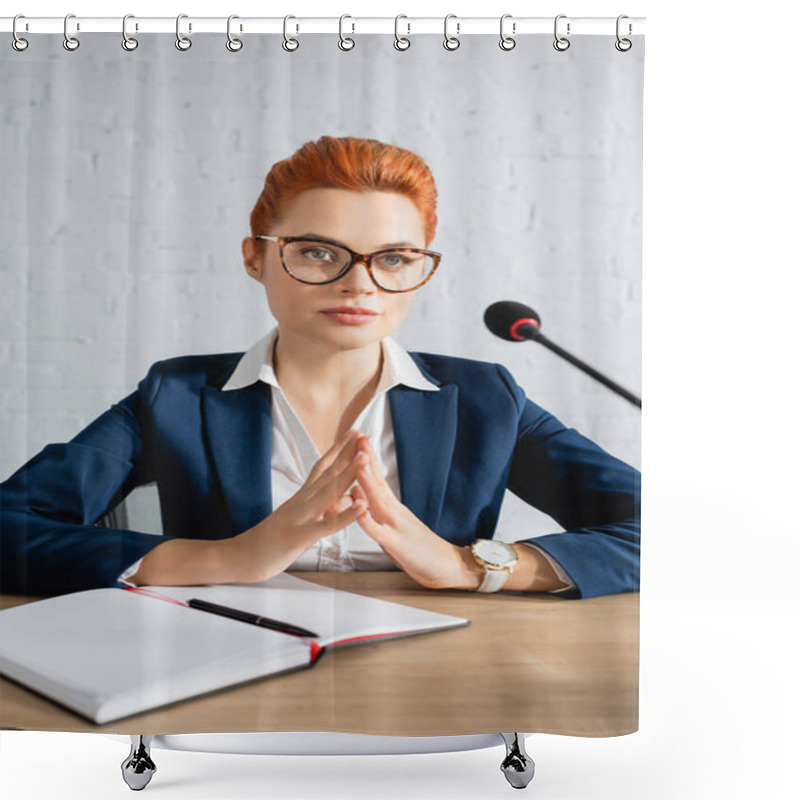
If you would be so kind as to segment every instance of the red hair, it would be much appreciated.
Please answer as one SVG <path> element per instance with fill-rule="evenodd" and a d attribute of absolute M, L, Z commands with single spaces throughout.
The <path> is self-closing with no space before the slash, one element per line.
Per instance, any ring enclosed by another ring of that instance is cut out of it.
<path fill-rule="evenodd" d="M 321 187 L 339 188 L 358 191 L 380 191 L 395 192 L 406 196 L 414 202 L 423 219 L 427 247 L 434 238 L 437 223 L 436 206 L 437 191 L 431 170 L 421 157 L 411 151 L 373 139 L 323 136 L 315 141 L 307 141 L 291 156 L 274 164 L 266 177 L 264 187 L 250 215 L 251 233 L 269 234 L 281 218 L 294 198 L 304 190 Z"/>

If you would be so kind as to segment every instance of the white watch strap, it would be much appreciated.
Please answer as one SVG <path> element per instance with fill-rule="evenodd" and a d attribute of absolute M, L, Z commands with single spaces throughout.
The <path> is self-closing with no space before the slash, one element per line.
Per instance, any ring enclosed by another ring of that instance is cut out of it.
<path fill-rule="evenodd" d="M 509 571 L 505 569 L 498 570 L 485 568 L 483 580 L 476 591 L 481 592 L 495 592 L 500 590 L 509 576 Z"/>

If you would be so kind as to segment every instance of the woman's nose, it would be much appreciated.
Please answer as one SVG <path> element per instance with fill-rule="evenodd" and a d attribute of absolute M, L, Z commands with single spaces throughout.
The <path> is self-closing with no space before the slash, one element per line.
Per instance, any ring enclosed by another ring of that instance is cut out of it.
<path fill-rule="evenodd" d="M 362 291 L 369 290 L 375 290 L 376 288 L 371 278 L 364 261 L 357 261 L 351 267 L 345 276 L 341 279 L 348 289 L 358 289 Z"/>

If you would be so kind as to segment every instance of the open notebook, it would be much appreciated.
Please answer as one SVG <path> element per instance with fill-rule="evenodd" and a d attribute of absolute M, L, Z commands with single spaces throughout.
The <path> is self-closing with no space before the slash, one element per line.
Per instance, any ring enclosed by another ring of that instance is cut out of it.
<path fill-rule="evenodd" d="M 327 588 L 283 573 L 261 583 L 190 586 L 155 586 L 132 590 L 104 588 L 63 595 L 0 611 L 0 672 L 99 724 L 247 681 L 313 665 L 324 648 L 430 632 L 469 624 L 469 620 Z M 290 635 L 185 606 L 192 597 L 279 620 L 317 633 L 317 638 Z"/>

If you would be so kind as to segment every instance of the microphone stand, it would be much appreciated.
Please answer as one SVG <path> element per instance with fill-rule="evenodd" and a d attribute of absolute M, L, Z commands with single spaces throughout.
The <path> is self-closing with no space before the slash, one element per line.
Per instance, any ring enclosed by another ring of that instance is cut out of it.
<path fill-rule="evenodd" d="M 643 407 L 641 399 L 595 369 L 562 348 L 550 340 L 532 324 L 528 323 L 518 326 L 516 330 L 517 334 L 529 339 L 536 341 L 574 365 L 639 408 Z"/>

